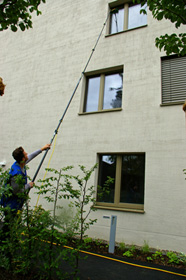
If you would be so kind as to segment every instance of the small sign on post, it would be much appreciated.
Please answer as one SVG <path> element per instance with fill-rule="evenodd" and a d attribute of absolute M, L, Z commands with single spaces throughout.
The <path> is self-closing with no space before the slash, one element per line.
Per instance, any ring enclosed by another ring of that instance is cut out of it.
<path fill-rule="evenodd" d="M 110 234 L 109 247 L 109 253 L 112 253 L 113 255 L 115 248 L 115 242 L 116 230 L 117 216 L 113 215 L 111 217 Z M 110 216 L 103 216 L 103 218 L 105 218 L 110 219 Z"/>

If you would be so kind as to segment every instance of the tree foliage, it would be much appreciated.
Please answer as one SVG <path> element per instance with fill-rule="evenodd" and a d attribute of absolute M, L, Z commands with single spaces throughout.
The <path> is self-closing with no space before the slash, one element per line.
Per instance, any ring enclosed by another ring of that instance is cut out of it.
<path fill-rule="evenodd" d="M 39 9 L 39 5 L 43 2 L 44 4 L 47 0 L 0 0 L 0 32 L 9 28 L 13 31 L 16 32 L 19 28 L 23 31 L 26 29 L 32 28 L 32 18 L 31 14 L 35 11 L 37 15 L 41 15 L 41 11 Z"/>
<path fill-rule="evenodd" d="M 154 18 L 158 20 L 166 19 L 172 21 L 170 22 L 174 23 L 176 28 L 178 28 L 182 25 L 186 25 L 186 0 L 146 0 L 134 0 L 134 2 L 140 3 L 143 5 L 142 6 L 146 3 Z M 186 33 L 174 34 L 176 33 L 168 35 L 169 34 L 162 35 L 158 38 L 155 39 L 155 44 L 161 51 L 162 49 L 167 52 L 165 53 L 168 55 L 173 54 L 182 55 L 180 56 L 186 55 Z M 141 12 L 146 14 L 148 12 L 144 9 L 142 9 Z"/>

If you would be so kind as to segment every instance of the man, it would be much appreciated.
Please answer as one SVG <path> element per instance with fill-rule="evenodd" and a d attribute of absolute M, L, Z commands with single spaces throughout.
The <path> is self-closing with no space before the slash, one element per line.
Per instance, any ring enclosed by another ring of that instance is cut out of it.
<path fill-rule="evenodd" d="M 51 144 L 47 144 L 40 149 L 28 155 L 25 150 L 21 147 L 15 149 L 12 154 L 13 158 L 16 160 L 13 165 L 12 165 L 9 173 L 9 177 L 5 186 L 5 189 L 1 199 L 0 203 L 4 208 L 7 207 L 10 209 L 13 214 L 16 214 L 18 210 L 21 210 L 25 201 L 26 201 L 26 197 L 31 188 L 34 186 L 34 183 L 32 182 L 27 183 L 27 174 L 25 165 L 29 162 L 44 150 L 50 149 Z"/>
<path fill-rule="evenodd" d="M 38 155 L 45 150 L 50 149 L 51 144 L 46 144 L 45 146 L 29 155 L 26 152 L 22 147 L 15 149 L 12 154 L 13 158 L 16 160 L 12 166 L 9 172 L 9 176 L 6 183 L 3 188 L 3 193 L 0 201 L 0 205 L 4 207 L 3 209 L 4 213 L 4 222 L 0 232 L 0 244 L 9 239 L 11 235 L 11 230 L 14 226 L 14 222 L 16 221 L 18 211 L 22 209 L 23 205 L 26 201 L 30 190 L 35 184 L 32 182 L 27 183 L 27 174 L 25 165 Z M 7 251 L 7 257 L 11 259 L 11 255 L 9 251 Z"/>
<path fill-rule="evenodd" d="M 4 85 L 3 80 L 0 76 L 0 96 L 3 96 L 4 95 L 5 83 Z"/>

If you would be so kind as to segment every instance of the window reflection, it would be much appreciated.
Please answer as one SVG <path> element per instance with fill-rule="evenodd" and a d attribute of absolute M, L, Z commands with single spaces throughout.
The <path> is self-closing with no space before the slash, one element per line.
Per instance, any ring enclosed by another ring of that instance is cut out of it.
<path fill-rule="evenodd" d="M 118 108 L 120 108 L 121 107 L 122 99 L 123 78 L 123 73 L 117 73 L 119 74 L 106 75 L 105 78 L 104 96 L 103 105 L 103 109 Z"/>
<path fill-rule="evenodd" d="M 144 181 L 145 163 L 145 159 L 144 155 L 125 155 L 123 156 L 122 167 L 121 187 L 120 198 L 120 202 L 126 203 L 139 204 L 143 204 L 144 202 Z"/>
<path fill-rule="evenodd" d="M 87 95 L 86 106 L 85 111 L 88 112 L 97 111 L 98 109 L 99 93 L 100 81 L 100 77 L 93 77 L 88 79 L 88 84 Z"/>
<path fill-rule="evenodd" d="M 139 12 L 142 9 L 146 9 L 147 7 L 147 5 L 146 4 L 142 6 L 140 5 L 142 4 L 132 4 L 128 5 L 128 3 L 127 3 L 122 6 L 116 6 L 112 13 L 111 12 L 110 27 L 110 34 L 112 34 L 120 32 L 124 30 L 127 30 L 146 25 L 147 23 L 147 15 Z"/>
<path fill-rule="evenodd" d="M 122 31 L 123 31 L 124 23 L 124 9 L 123 7 L 119 7 L 115 9 L 117 10 L 112 14 L 111 19 L 110 34 L 116 33 Z"/>
<path fill-rule="evenodd" d="M 108 177 L 115 179 L 116 167 L 116 156 L 108 155 L 102 155 L 100 159 L 99 178 L 98 184 L 97 199 L 98 202 L 103 202 L 114 203 L 114 202 L 115 182 L 114 182 L 107 184 L 108 180 Z"/>
<path fill-rule="evenodd" d="M 142 8 L 140 4 L 136 5 L 132 5 L 132 3 L 129 7 L 128 16 L 128 29 L 130 29 L 145 25 L 146 23 L 147 25 L 147 17 L 144 13 L 140 14 L 140 10 L 143 8 L 146 8 L 143 6 Z"/>
<path fill-rule="evenodd" d="M 98 186 L 97 189 L 97 202 L 104 203 L 114 203 L 115 206 L 120 207 L 128 207 L 135 208 L 134 204 L 138 207 L 144 204 L 145 173 L 145 153 L 138 154 L 134 153 L 128 154 L 108 154 L 100 155 L 99 162 Z M 99 205 L 104 205 L 103 203 Z"/>

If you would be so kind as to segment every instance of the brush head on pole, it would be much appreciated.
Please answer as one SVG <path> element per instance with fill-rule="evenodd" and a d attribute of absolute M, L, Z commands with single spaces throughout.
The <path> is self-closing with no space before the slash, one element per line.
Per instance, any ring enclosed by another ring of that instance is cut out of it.
<path fill-rule="evenodd" d="M 113 14 L 117 14 L 119 10 L 120 9 L 115 8 L 111 10 L 110 13 Z"/>
<path fill-rule="evenodd" d="M 186 112 L 186 99 L 185 102 L 183 105 L 183 107 L 182 107 L 184 112 Z"/>

